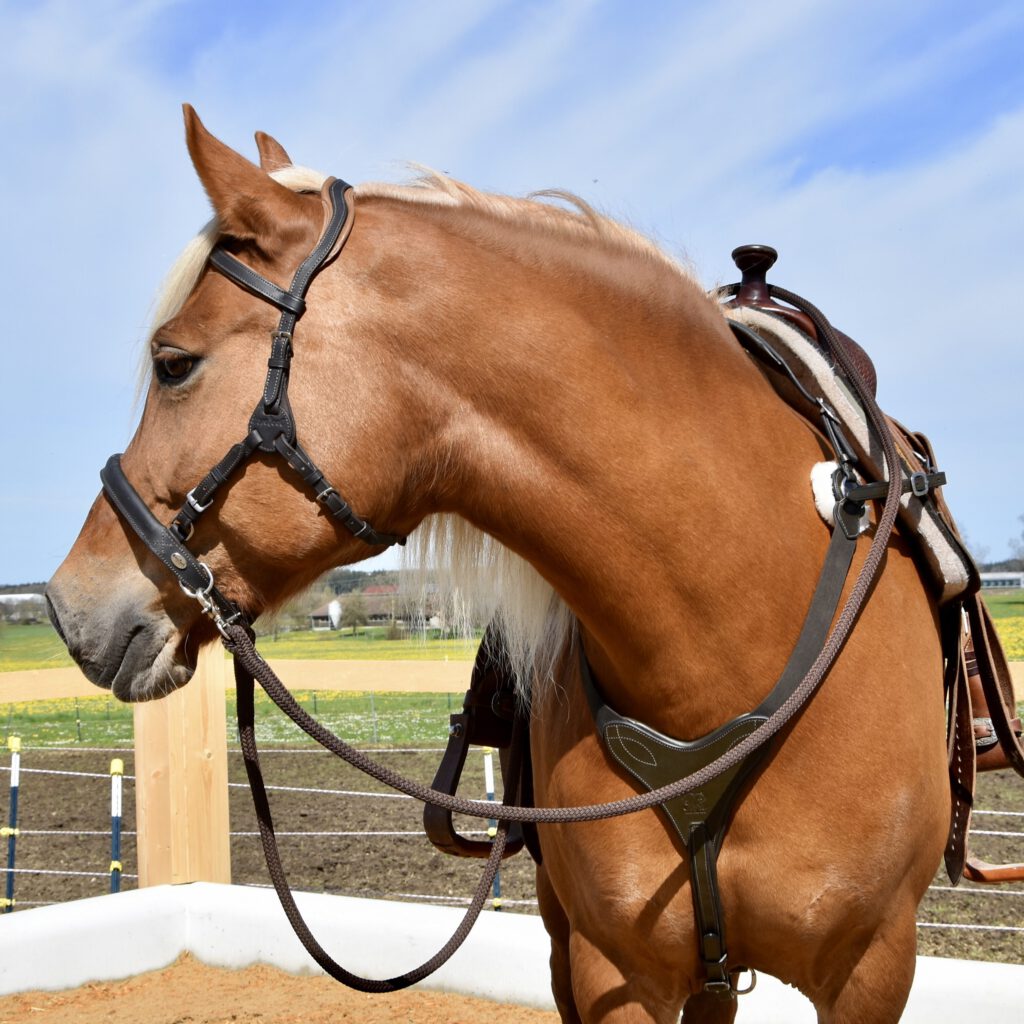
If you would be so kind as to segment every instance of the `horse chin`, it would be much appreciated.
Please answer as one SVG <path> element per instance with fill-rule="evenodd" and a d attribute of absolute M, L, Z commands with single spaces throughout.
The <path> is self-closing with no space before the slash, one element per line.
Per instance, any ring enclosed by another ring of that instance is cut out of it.
<path fill-rule="evenodd" d="M 97 609 L 87 601 L 63 602 L 52 584 L 47 593 L 50 617 L 72 656 L 90 682 L 113 693 L 118 699 L 127 702 L 140 702 L 159 698 L 186 684 L 193 676 L 195 657 L 188 658 L 187 633 L 183 633 L 165 613 L 141 611 L 128 602 L 116 611 L 108 605 Z M 92 607 L 91 613 L 80 610 Z"/>
<path fill-rule="evenodd" d="M 109 683 L 92 680 L 102 686 L 108 685 L 115 697 L 124 702 L 137 703 L 161 698 L 189 682 L 194 672 L 194 665 L 189 665 L 183 655 L 181 638 L 174 631 L 161 642 L 160 636 L 147 636 L 145 629 L 131 637 L 121 661 Z"/>

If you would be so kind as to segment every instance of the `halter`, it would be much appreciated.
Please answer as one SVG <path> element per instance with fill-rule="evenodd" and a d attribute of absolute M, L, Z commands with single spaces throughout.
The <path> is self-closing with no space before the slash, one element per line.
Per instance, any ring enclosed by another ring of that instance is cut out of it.
<path fill-rule="evenodd" d="M 305 295 L 314 277 L 346 242 L 354 213 L 345 199 L 350 186 L 340 179 L 330 178 L 327 188 L 332 210 L 320 240 L 298 268 L 289 288 L 285 291 L 221 248 L 214 248 L 209 260 L 210 266 L 242 288 L 282 310 L 278 328 L 271 333 L 271 349 L 263 394 L 249 421 L 247 436 L 230 450 L 190 492 L 169 526 L 164 526 L 147 507 L 122 470 L 120 453 L 111 456 L 100 474 L 104 492 L 144 544 L 174 574 L 185 594 L 198 602 L 226 639 L 228 626 L 246 618 L 240 607 L 217 590 L 210 567 L 196 558 L 186 546 L 201 515 L 212 505 L 216 493 L 245 461 L 258 452 L 278 455 L 294 470 L 329 514 L 355 537 L 373 547 L 405 543 L 405 536 L 378 532 L 345 501 L 299 443 L 287 393 L 294 326 L 305 310 Z"/>

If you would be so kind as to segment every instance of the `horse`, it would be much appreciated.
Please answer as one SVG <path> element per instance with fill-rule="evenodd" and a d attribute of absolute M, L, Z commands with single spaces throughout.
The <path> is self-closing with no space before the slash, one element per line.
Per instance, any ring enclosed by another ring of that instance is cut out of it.
<path fill-rule="evenodd" d="M 807 478 L 824 451 L 820 433 L 782 401 L 754 360 L 737 345 L 720 308 L 689 271 L 646 239 L 565 193 L 524 199 L 485 194 L 445 176 L 430 173 L 412 185 L 365 184 L 351 190 L 342 250 L 326 254 L 295 337 L 289 405 L 307 453 L 371 532 L 360 540 L 272 454 L 256 448 L 205 506 L 189 544 L 220 591 L 250 618 L 281 603 L 327 570 L 378 553 L 388 539 L 416 532 L 424 549 L 447 545 L 481 590 L 491 590 L 518 683 L 529 688 L 534 799 L 538 808 L 616 800 L 635 794 L 636 784 L 601 745 L 582 689 L 579 644 L 608 704 L 674 738 L 697 738 L 758 703 L 786 665 L 831 535 L 815 508 Z M 939 863 L 949 826 L 940 616 L 905 537 L 897 529 L 888 543 L 883 570 L 845 648 L 812 702 L 772 742 L 770 754 L 743 785 L 717 867 L 734 962 L 771 974 L 806 994 L 826 1024 L 897 1021 L 908 996 L 915 969 L 915 911 Z M 174 267 L 150 337 L 146 405 L 120 466 L 144 505 L 163 522 L 190 501 L 190 490 L 246 429 L 277 311 L 210 264 L 214 245 L 271 282 L 288 279 L 319 240 L 328 216 L 330 179 L 294 165 L 279 142 L 258 132 L 259 166 L 216 139 L 186 106 L 187 149 L 216 216 Z M 737 1006 L 704 990 L 687 857 L 657 810 L 602 821 L 540 825 L 537 894 L 551 945 L 552 991 L 563 1022 L 729 1022 Z M 47 591 L 53 622 L 87 677 L 125 701 L 153 700 L 189 682 L 198 647 L 217 638 L 217 628 L 102 493 Z"/>

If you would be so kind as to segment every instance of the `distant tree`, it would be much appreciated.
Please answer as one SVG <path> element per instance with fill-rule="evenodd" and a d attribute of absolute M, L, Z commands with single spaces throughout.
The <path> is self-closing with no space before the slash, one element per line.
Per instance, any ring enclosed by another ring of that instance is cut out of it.
<path fill-rule="evenodd" d="M 964 545 L 974 560 L 980 568 L 984 569 L 989 556 L 990 550 L 987 545 L 976 544 L 971 537 L 965 525 L 961 522 L 958 526 L 961 539 Z"/>
<path fill-rule="evenodd" d="M 1018 570 L 1024 571 L 1024 528 L 1022 528 L 1021 532 L 1017 537 L 1009 539 L 1009 545 L 1011 554 L 1016 561 Z M 1017 518 L 1024 526 L 1024 513 Z"/>
<path fill-rule="evenodd" d="M 368 615 L 364 598 L 361 593 L 353 593 L 346 599 L 343 606 L 341 622 L 342 627 L 351 627 L 354 636 L 360 626 L 365 626 L 368 620 Z"/>

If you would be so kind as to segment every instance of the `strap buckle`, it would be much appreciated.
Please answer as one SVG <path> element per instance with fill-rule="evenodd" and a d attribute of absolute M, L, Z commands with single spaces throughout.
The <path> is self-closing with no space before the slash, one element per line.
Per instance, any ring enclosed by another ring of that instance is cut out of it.
<path fill-rule="evenodd" d="M 930 484 L 928 474 L 922 471 L 916 471 L 910 475 L 910 486 L 911 492 L 915 497 L 922 498 L 928 495 L 930 488 Z"/>
<path fill-rule="evenodd" d="M 186 503 L 197 513 L 204 513 L 212 504 L 214 500 L 212 496 L 209 501 L 204 504 L 200 504 L 194 497 L 195 487 L 186 494 Z"/>

